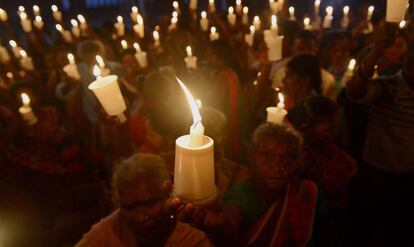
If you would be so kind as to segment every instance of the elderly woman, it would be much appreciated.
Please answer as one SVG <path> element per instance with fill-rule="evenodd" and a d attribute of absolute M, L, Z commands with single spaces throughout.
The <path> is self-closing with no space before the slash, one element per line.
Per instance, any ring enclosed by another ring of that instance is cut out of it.
<path fill-rule="evenodd" d="M 91 230 L 85 234 L 83 238 L 77 245 L 77 247 L 94 246 L 128 247 L 139 246 L 212 246 L 205 234 L 202 232 L 193 228 L 187 224 L 177 222 L 173 216 L 166 212 L 165 202 L 169 199 L 168 191 L 164 189 L 165 182 L 169 180 L 169 174 L 168 169 L 164 161 L 161 157 L 150 154 L 137 154 L 121 162 L 117 168 L 113 176 L 113 187 L 115 195 L 115 201 L 119 208 L 111 214 L 93 226 Z"/>

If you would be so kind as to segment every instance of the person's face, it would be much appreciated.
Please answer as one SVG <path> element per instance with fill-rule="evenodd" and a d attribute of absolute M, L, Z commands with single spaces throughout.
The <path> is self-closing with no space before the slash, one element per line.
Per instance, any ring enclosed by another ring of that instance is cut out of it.
<path fill-rule="evenodd" d="M 282 82 L 283 84 L 283 91 L 285 92 L 287 96 L 293 99 L 299 100 L 301 100 L 297 98 L 302 95 L 307 95 L 306 91 L 307 91 L 309 87 L 308 83 L 309 84 L 308 80 L 305 79 L 300 77 L 288 68 L 287 68 L 285 76 Z"/>
<path fill-rule="evenodd" d="M 131 77 L 135 76 L 138 72 L 139 65 L 138 65 L 137 61 L 133 55 L 131 54 L 126 54 L 122 57 L 121 64 L 123 68 L 123 69 L 127 76 L 131 76 Z"/>
<path fill-rule="evenodd" d="M 406 44 L 405 40 L 401 36 L 397 36 L 397 37 L 392 45 L 386 49 L 385 50 L 382 59 L 383 60 L 388 64 L 399 64 L 401 63 L 406 50 Z"/>
<path fill-rule="evenodd" d="M 334 142 L 337 138 L 338 136 L 337 127 L 338 129 L 339 119 L 339 115 L 336 113 L 331 116 L 317 124 L 313 126 L 309 127 L 307 133 L 309 139 L 310 137 L 312 142 L 313 141 Z"/>
<path fill-rule="evenodd" d="M 297 38 L 298 39 L 295 39 L 292 49 L 292 54 L 293 56 L 297 56 L 306 54 L 311 55 L 317 55 L 317 51 L 318 49 L 316 41 L 312 40 L 305 40 Z"/>
<path fill-rule="evenodd" d="M 129 225 L 133 230 L 139 240 L 145 242 L 158 236 L 160 232 L 166 224 L 163 223 L 170 220 L 163 210 L 163 202 L 167 199 L 167 195 L 161 191 L 158 185 L 152 185 L 147 182 L 137 181 L 119 193 L 120 211 L 120 215 Z"/>
<path fill-rule="evenodd" d="M 274 137 L 264 135 L 260 138 L 258 146 L 253 155 L 253 167 L 258 180 L 262 184 L 267 188 L 273 191 L 281 191 L 286 187 L 293 173 L 293 169 L 297 161 L 296 160 L 289 148 L 283 141 L 275 139 Z"/>

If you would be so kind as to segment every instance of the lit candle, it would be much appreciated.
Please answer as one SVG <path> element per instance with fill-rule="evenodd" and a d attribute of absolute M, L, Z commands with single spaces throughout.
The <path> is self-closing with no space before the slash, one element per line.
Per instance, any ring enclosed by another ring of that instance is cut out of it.
<path fill-rule="evenodd" d="M 404 29 L 406 26 L 406 22 L 407 21 L 403 20 L 399 23 L 399 27 L 400 29 Z"/>
<path fill-rule="evenodd" d="M 0 19 L 2 22 L 6 22 L 8 20 L 8 16 L 6 11 L 4 9 L 0 8 Z"/>
<path fill-rule="evenodd" d="M 240 0 L 236 0 L 236 12 L 237 14 L 241 14 L 242 12 L 243 7 L 242 5 L 242 1 Z"/>
<path fill-rule="evenodd" d="M 215 4 L 215 0 L 209 0 L 209 5 L 208 3 L 209 9 L 209 11 L 213 13 L 213 11 L 214 13 L 216 9 Z"/>
<path fill-rule="evenodd" d="M 186 65 L 188 69 L 196 69 L 197 67 L 197 57 L 193 56 L 192 52 L 192 48 L 189 46 L 186 47 L 187 57 L 183 60 L 185 60 Z"/>
<path fill-rule="evenodd" d="M 320 6 L 321 1 L 319 0 L 315 0 L 314 5 L 314 12 L 315 16 L 319 16 L 319 12 Z"/>
<path fill-rule="evenodd" d="M 176 13 L 174 10 L 173 15 L 170 22 L 169 31 L 172 31 L 176 29 L 178 20 L 178 16 L 177 11 Z"/>
<path fill-rule="evenodd" d="M 10 57 L 8 52 L 7 49 L 0 44 L 0 63 L 4 63 L 3 64 L 8 62 L 10 61 Z"/>
<path fill-rule="evenodd" d="M 342 87 L 346 87 L 347 83 L 350 81 L 354 74 L 354 70 L 356 65 L 356 61 L 355 59 L 351 59 L 348 65 L 347 71 L 344 74 L 341 80 L 341 85 Z"/>
<path fill-rule="evenodd" d="M 375 9 L 375 7 L 374 6 L 370 6 L 368 9 L 367 17 L 367 21 L 371 21 L 373 13 Z"/>
<path fill-rule="evenodd" d="M 295 11 L 294 7 L 289 7 L 289 20 L 292 21 L 296 21 L 295 12 Z"/>
<path fill-rule="evenodd" d="M 348 28 L 350 20 L 349 19 L 349 13 L 350 9 L 349 6 L 344 6 L 343 11 L 343 15 L 341 23 L 341 27 L 345 29 Z"/>
<path fill-rule="evenodd" d="M 64 41 L 68 43 L 71 43 L 72 41 L 72 37 L 71 33 L 67 30 L 64 30 L 62 26 L 60 24 L 56 24 L 55 26 L 57 30 L 61 33 L 62 36 Z"/>
<path fill-rule="evenodd" d="M 19 108 L 19 112 L 24 120 L 30 125 L 32 125 L 36 123 L 38 121 L 32 110 L 32 109 L 30 106 L 30 100 L 29 96 L 25 93 L 22 93 L 21 96 L 23 105 Z"/>
<path fill-rule="evenodd" d="M 40 16 L 40 9 L 38 5 L 34 5 L 33 8 L 33 12 L 34 16 Z"/>
<path fill-rule="evenodd" d="M 236 15 L 234 13 L 234 9 L 231 5 L 228 9 L 228 12 L 227 19 L 230 25 L 233 26 L 236 24 Z"/>
<path fill-rule="evenodd" d="M 80 29 L 83 31 L 81 32 L 85 32 L 86 31 L 88 27 L 86 21 L 86 20 L 83 15 L 79 14 L 78 16 L 77 14 L 77 18 L 80 24 Z"/>
<path fill-rule="evenodd" d="M 405 17 L 409 2 L 409 0 L 387 0 L 386 19 L 387 22 L 391 22 L 398 23 L 403 20 L 405 19 Z"/>
<path fill-rule="evenodd" d="M 282 49 L 283 39 L 284 37 L 282 36 L 266 35 L 264 39 L 268 48 L 268 59 L 273 62 L 274 61 L 280 60 L 282 57 Z"/>
<path fill-rule="evenodd" d="M 134 25 L 133 28 L 135 32 L 138 36 L 140 38 L 144 38 L 145 34 L 144 23 L 143 19 L 141 15 L 138 15 L 137 20 L 137 24 Z"/>
<path fill-rule="evenodd" d="M 51 8 L 53 16 L 55 20 L 55 21 L 60 22 L 62 21 L 62 11 L 61 13 L 56 5 L 52 5 Z"/>
<path fill-rule="evenodd" d="M 278 6 L 278 2 L 277 2 L 274 0 L 269 0 L 269 6 L 273 14 L 277 13 L 279 8 Z"/>
<path fill-rule="evenodd" d="M 126 40 L 121 40 L 121 45 L 122 49 L 125 49 L 123 50 L 128 49 L 128 45 Z"/>
<path fill-rule="evenodd" d="M 304 29 L 306 30 L 310 30 L 312 29 L 312 25 L 310 23 L 310 18 L 306 17 L 306 19 L 305 17 L 303 21 L 304 25 Z"/>
<path fill-rule="evenodd" d="M 100 55 L 96 55 L 96 56 L 95 58 L 99 66 L 99 69 L 101 70 L 105 68 L 105 64 L 102 57 Z M 99 71 L 100 72 L 101 74 L 101 71 Z"/>
<path fill-rule="evenodd" d="M 189 9 L 192 10 L 197 10 L 198 1 L 196 0 L 190 0 L 189 5 Z"/>
<path fill-rule="evenodd" d="M 261 25 L 261 21 L 259 17 L 260 16 L 255 16 L 253 20 L 253 24 L 256 30 L 260 30 Z"/>
<path fill-rule="evenodd" d="M 200 26 L 201 30 L 204 31 L 208 31 L 209 23 L 207 18 L 207 14 L 206 11 L 202 11 L 201 13 Z"/>
<path fill-rule="evenodd" d="M 378 65 L 375 65 L 374 68 L 374 73 L 372 77 L 372 79 L 378 79 L 379 78 Z"/>
<path fill-rule="evenodd" d="M 210 29 L 210 41 L 214 41 L 219 39 L 219 33 L 216 31 L 216 27 L 214 26 L 213 25 Z"/>
<path fill-rule="evenodd" d="M 245 37 L 245 41 L 248 45 L 248 46 L 252 47 L 254 43 L 254 40 L 255 28 L 252 24 L 249 29 L 250 29 L 250 33 L 249 34 L 245 34 L 244 39 Z"/>
<path fill-rule="evenodd" d="M 72 53 L 68 53 L 67 57 L 69 62 L 69 64 L 68 64 L 63 67 L 63 71 L 70 77 L 75 80 L 80 80 L 80 75 L 77 66 L 75 62 L 74 56 Z"/>
<path fill-rule="evenodd" d="M 325 28 L 326 29 L 331 28 L 333 17 L 333 7 L 329 6 L 326 9 L 326 15 L 323 22 L 323 28 Z"/>
<path fill-rule="evenodd" d="M 125 26 L 123 22 L 123 18 L 122 16 L 118 16 L 117 18 L 117 22 L 115 23 L 115 27 L 117 32 L 117 36 L 120 37 L 124 36 L 125 32 Z"/>
<path fill-rule="evenodd" d="M 155 48 L 158 48 L 160 45 L 160 41 L 159 34 L 157 30 L 155 30 L 154 32 L 153 30 L 154 45 Z"/>
<path fill-rule="evenodd" d="M 131 9 L 131 11 L 130 16 L 133 22 L 136 22 L 138 14 L 139 14 L 138 9 L 136 6 L 133 6 Z"/>
<path fill-rule="evenodd" d="M 36 28 L 36 29 L 41 30 L 43 28 L 44 24 L 44 23 L 41 16 L 36 16 L 34 21 L 33 24 Z"/>
<path fill-rule="evenodd" d="M 271 18 L 271 25 L 270 29 L 268 29 L 263 32 L 265 40 L 270 37 L 276 37 L 278 36 L 278 32 L 277 19 L 276 15 L 272 15 Z"/>
<path fill-rule="evenodd" d="M 249 10 L 247 6 L 243 7 L 242 23 L 244 25 L 248 25 L 249 19 L 249 18 L 248 14 Z"/>
<path fill-rule="evenodd" d="M 275 31 L 276 33 L 278 32 L 277 19 L 276 15 L 272 15 L 271 18 L 271 30 Z"/>
<path fill-rule="evenodd" d="M 136 51 L 135 57 L 138 63 L 141 68 L 147 68 L 148 65 L 147 54 L 145 51 L 142 51 L 138 43 L 134 43 L 133 45 Z"/>
<path fill-rule="evenodd" d="M 173 2 L 173 7 L 175 11 L 179 14 L 180 14 L 180 10 L 179 3 L 176 1 Z"/>
<path fill-rule="evenodd" d="M 284 118 L 287 113 L 288 112 L 284 109 L 285 107 L 284 102 L 284 98 L 283 94 L 279 92 L 278 94 L 279 102 L 277 105 L 277 107 L 270 107 L 266 108 L 267 114 L 267 122 L 269 122 L 275 124 L 279 124 L 283 123 Z"/>
<path fill-rule="evenodd" d="M 177 79 L 185 94 L 190 106 L 194 122 L 190 129 L 190 133 L 191 134 L 179 137 L 176 141 L 175 163 L 174 176 L 174 194 L 180 197 L 185 202 L 190 202 L 195 205 L 205 205 L 215 200 L 218 194 L 218 190 L 215 185 L 214 172 L 214 143 L 212 139 L 204 135 L 204 128 L 201 121 L 202 120 L 196 102 L 189 91 L 184 84 L 177 77 Z"/>
<path fill-rule="evenodd" d="M 75 19 L 71 19 L 71 22 L 70 20 L 72 27 L 72 34 L 77 38 L 81 37 L 80 36 L 80 29 L 78 23 Z"/>
<path fill-rule="evenodd" d="M 21 5 L 18 7 L 18 13 L 25 12 L 25 7 Z"/>
<path fill-rule="evenodd" d="M 29 71 L 33 71 L 34 69 L 33 61 L 32 58 L 27 55 L 26 50 L 25 52 L 22 48 L 20 51 L 20 55 L 21 57 L 19 63 L 20 61 L 20 66 L 25 70 Z"/>
<path fill-rule="evenodd" d="M 27 14 L 24 12 L 22 12 L 18 15 L 20 15 L 21 23 L 21 24 L 23 31 L 27 33 L 32 31 L 32 25 L 31 21 L 27 18 Z"/>
<path fill-rule="evenodd" d="M 95 77 L 96 75 L 96 80 L 90 84 L 89 83 L 88 89 L 92 91 L 95 95 L 105 111 L 109 116 L 116 116 L 119 120 L 122 123 L 126 121 L 126 117 L 123 112 L 126 110 L 126 105 L 122 94 L 120 90 L 118 82 L 118 78 L 116 75 L 102 76 L 99 67 L 95 65 L 93 70 Z"/>
<path fill-rule="evenodd" d="M 13 55 L 14 53 L 15 58 L 19 58 L 20 56 L 20 52 L 21 48 L 17 46 L 17 44 L 14 40 L 10 40 L 9 43 L 12 49 Z"/>

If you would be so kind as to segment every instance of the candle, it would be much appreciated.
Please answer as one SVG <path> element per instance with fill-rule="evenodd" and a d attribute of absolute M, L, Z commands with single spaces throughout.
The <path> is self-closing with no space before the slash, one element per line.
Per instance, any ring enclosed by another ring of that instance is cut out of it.
<path fill-rule="evenodd" d="M 241 14 L 242 12 L 243 7 L 242 4 L 241 0 L 236 0 L 236 12 L 237 14 Z"/>
<path fill-rule="evenodd" d="M 178 16 L 177 11 L 176 13 L 174 10 L 173 15 L 170 22 L 169 31 L 172 31 L 176 29 L 178 20 Z"/>
<path fill-rule="evenodd" d="M 278 6 L 278 2 L 277 2 L 274 0 L 269 0 L 269 6 L 273 14 L 277 13 L 279 8 Z"/>
<path fill-rule="evenodd" d="M 367 21 L 371 21 L 372 17 L 375 7 L 374 6 L 370 6 L 368 9 L 367 17 Z"/>
<path fill-rule="evenodd" d="M 135 57 L 138 63 L 141 68 L 147 68 L 148 65 L 147 54 L 145 51 L 142 51 L 138 43 L 134 43 L 133 45 L 136 51 Z"/>
<path fill-rule="evenodd" d="M 72 41 L 72 37 L 71 33 L 67 30 L 64 30 L 62 26 L 60 24 L 56 24 L 55 26 L 58 31 L 59 31 L 62 36 L 64 41 L 68 43 L 71 43 Z"/>
<path fill-rule="evenodd" d="M 189 5 L 189 9 L 192 10 L 197 10 L 198 1 L 196 0 L 190 0 Z"/>
<path fill-rule="evenodd" d="M 330 6 L 329 5 L 326 9 L 326 15 L 323 22 L 323 28 L 327 29 L 330 28 L 331 28 L 333 17 L 333 8 Z"/>
<path fill-rule="evenodd" d="M 249 18 L 248 14 L 249 10 L 247 6 L 245 6 L 244 8 L 243 6 L 243 10 L 242 23 L 244 25 L 248 25 L 249 19 Z"/>
<path fill-rule="evenodd" d="M 68 53 L 67 58 L 68 58 L 69 64 L 65 65 L 63 68 L 63 70 L 67 75 L 75 80 L 80 80 L 80 75 L 77 66 L 75 62 L 74 56 L 72 53 Z"/>
<path fill-rule="evenodd" d="M 276 15 L 272 15 L 271 18 L 271 30 L 272 30 L 277 33 L 278 32 L 277 19 Z"/>
<path fill-rule="evenodd" d="M 404 29 L 406 26 L 406 22 L 407 21 L 403 20 L 399 23 L 399 27 L 400 29 Z"/>
<path fill-rule="evenodd" d="M 209 26 L 209 21 L 208 23 L 207 15 L 206 11 L 203 11 L 201 12 L 200 27 L 202 31 L 207 31 Z"/>
<path fill-rule="evenodd" d="M 375 65 L 374 68 L 374 73 L 372 77 L 372 79 L 378 79 L 379 78 L 378 65 Z"/>
<path fill-rule="evenodd" d="M 196 69 L 197 67 L 197 57 L 193 56 L 192 52 L 192 48 L 189 46 L 186 47 L 187 57 L 183 60 L 185 60 L 186 65 L 188 69 Z"/>
<path fill-rule="evenodd" d="M 21 20 L 21 24 L 23 31 L 27 33 L 32 31 L 32 25 L 31 21 L 27 18 L 27 14 L 25 12 L 21 12 L 19 15 Z"/>
<path fill-rule="evenodd" d="M 25 12 L 25 7 L 21 5 L 18 7 L 18 11 L 19 15 L 21 12 Z"/>
<path fill-rule="evenodd" d="M 158 48 L 160 45 L 159 34 L 157 30 L 155 30 L 154 32 L 153 30 L 154 45 L 155 48 Z"/>
<path fill-rule="evenodd" d="M 36 29 L 41 30 L 43 28 L 44 24 L 44 23 L 41 16 L 36 16 L 34 21 L 33 24 L 36 28 Z"/>
<path fill-rule="evenodd" d="M 62 20 L 62 11 L 61 13 L 56 5 L 52 5 L 51 7 L 53 16 L 56 22 L 61 22 Z"/>
<path fill-rule="evenodd" d="M 40 9 L 38 5 L 34 5 L 33 8 L 33 12 L 34 16 L 40 16 Z"/>
<path fill-rule="evenodd" d="M 77 38 L 81 37 L 80 36 L 80 29 L 78 23 L 75 19 L 71 19 L 71 22 L 70 20 L 72 27 L 72 34 Z"/>
<path fill-rule="evenodd" d="M 21 57 L 19 63 L 20 61 L 20 66 L 25 70 L 29 71 L 33 71 L 34 69 L 33 61 L 32 58 L 27 55 L 26 50 L 25 52 L 22 48 L 19 53 Z"/>
<path fill-rule="evenodd" d="M 99 74 L 103 76 L 106 76 L 110 74 L 110 73 L 109 69 L 107 69 L 103 59 L 100 55 L 96 55 L 96 57 L 95 57 L 97 62 L 99 66 Z"/>
<path fill-rule="evenodd" d="M 124 36 L 125 32 L 125 26 L 123 22 L 123 18 L 122 16 L 118 16 L 117 19 L 117 21 L 114 26 L 115 26 L 117 32 L 117 36 L 120 37 Z"/>
<path fill-rule="evenodd" d="M 236 24 L 236 15 L 234 13 L 234 9 L 231 5 L 228 9 L 228 12 L 227 19 L 230 25 L 233 26 Z"/>
<path fill-rule="evenodd" d="M 354 74 L 354 70 L 356 65 L 356 61 L 355 59 L 351 59 L 348 65 L 347 71 L 344 74 L 341 80 L 341 85 L 342 87 L 346 87 L 347 83 L 350 81 Z"/>
<path fill-rule="evenodd" d="M 179 3 L 176 1 L 173 2 L 173 7 L 175 11 L 179 14 L 180 14 L 180 10 Z"/>
<path fill-rule="evenodd" d="M 133 6 L 131 9 L 131 11 L 130 16 L 133 22 L 136 22 L 138 14 L 139 14 L 138 9 L 136 6 Z"/>
<path fill-rule="evenodd" d="M 77 14 L 77 18 L 80 24 L 80 29 L 83 31 L 81 32 L 85 32 L 86 31 L 88 26 L 87 25 L 86 20 L 83 15 L 79 14 L 78 16 Z"/>
<path fill-rule="evenodd" d="M 287 113 L 287 111 L 283 108 L 285 107 L 284 102 L 284 98 L 283 94 L 279 92 L 278 94 L 279 102 L 277 105 L 277 107 L 270 107 L 266 108 L 267 114 L 267 122 L 269 122 L 275 124 L 279 124 L 283 123 L 284 118 Z"/>
<path fill-rule="evenodd" d="M 217 33 L 215 25 L 214 27 L 213 25 L 210 29 L 210 41 L 214 41 L 219 39 L 219 33 Z"/>
<path fill-rule="evenodd" d="M 2 22 L 6 22 L 8 20 L 8 16 L 6 11 L 4 9 L 0 8 L 0 19 Z"/>
<path fill-rule="evenodd" d="M 261 25 L 261 21 L 259 17 L 260 16 L 255 16 L 253 20 L 253 24 L 256 30 L 260 30 Z"/>
<path fill-rule="evenodd" d="M 404 20 L 409 2 L 408 0 L 387 0 L 386 19 L 387 22 L 391 22 L 398 23 L 403 20 Z"/>
<path fill-rule="evenodd" d="M 184 92 L 189 103 L 193 117 L 193 124 L 190 129 L 190 133 L 191 134 L 179 137 L 176 141 L 175 163 L 174 176 L 174 194 L 180 197 L 185 202 L 190 202 L 195 205 L 205 205 L 215 200 L 218 194 L 218 190 L 215 185 L 214 172 L 214 143 L 212 139 L 204 135 L 204 128 L 202 124 L 202 120 L 196 102 L 191 94 L 184 84 L 177 77 L 177 80 Z"/>
<path fill-rule="evenodd" d="M 289 7 L 289 20 L 292 21 L 296 21 L 295 12 L 295 11 L 294 7 Z"/>
<path fill-rule="evenodd" d="M 30 125 L 32 125 L 36 123 L 38 121 L 32 110 L 32 109 L 30 106 L 30 100 L 29 96 L 25 93 L 22 93 L 21 96 L 23 105 L 19 108 L 19 112 L 24 120 Z"/>
<path fill-rule="evenodd" d="M 124 48 L 124 50 L 128 49 L 128 45 L 126 40 L 121 40 L 121 46 L 123 50 Z"/>
<path fill-rule="evenodd" d="M 264 38 L 268 48 L 268 57 L 270 61 L 276 61 L 281 59 L 282 58 L 282 54 L 283 36 L 269 36 Z"/>
<path fill-rule="evenodd" d="M 209 9 L 209 11 L 213 13 L 213 11 L 214 13 L 216 9 L 215 4 L 215 0 L 209 0 L 209 5 L 208 3 Z"/>
<path fill-rule="evenodd" d="M 244 39 L 245 37 L 245 41 L 248 45 L 248 46 L 252 47 L 254 43 L 254 40 L 255 28 L 252 24 L 249 29 L 250 29 L 250 33 L 249 34 L 245 34 Z"/>
<path fill-rule="evenodd" d="M 315 16 L 319 16 L 319 10 L 321 1 L 319 0 L 315 0 L 314 5 L 314 12 Z"/>
<path fill-rule="evenodd" d="M 89 83 L 88 89 L 92 91 L 95 95 L 105 111 L 109 116 L 116 116 L 119 120 L 122 123 L 126 121 L 126 118 L 123 112 L 126 110 L 126 105 L 122 94 L 119 87 L 118 81 L 118 77 L 115 75 L 101 76 L 99 67 L 95 65 L 94 70 L 94 75 L 96 76 L 96 80 L 90 84 Z"/>
<path fill-rule="evenodd" d="M 14 40 L 10 40 L 9 43 L 12 49 L 13 55 L 14 53 L 15 58 L 19 58 L 20 56 L 20 52 L 21 48 L 17 46 L 17 44 Z"/>
<path fill-rule="evenodd" d="M 304 25 L 304 29 L 306 30 L 310 30 L 312 29 L 312 25 L 310 23 L 310 18 L 306 17 L 306 19 L 305 17 L 303 21 Z"/>
<path fill-rule="evenodd" d="M 350 10 L 349 6 L 344 6 L 343 11 L 343 17 L 341 23 L 341 27 L 345 29 L 348 28 L 350 20 L 349 19 L 349 10 Z"/>
<path fill-rule="evenodd" d="M 140 38 L 144 38 L 145 34 L 144 23 L 143 19 L 141 15 L 138 15 L 137 20 L 137 24 L 134 25 L 133 28 L 135 32 L 138 36 Z"/>
<path fill-rule="evenodd" d="M 4 63 L 3 64 L 8 62 L 10 61 L 10 57 L 8 52 L 6 48 L 0 45 L 0 63 Z"/>
<path fill-rule="evenodd" d="M 268 38 L 274 38 L 278 36 L 278 32 L 277 19 L 276 15 L 272 15 L 271 18 L 271 25 L 270 29 L 268 29 L 263 32 L 265 41 Z"/>

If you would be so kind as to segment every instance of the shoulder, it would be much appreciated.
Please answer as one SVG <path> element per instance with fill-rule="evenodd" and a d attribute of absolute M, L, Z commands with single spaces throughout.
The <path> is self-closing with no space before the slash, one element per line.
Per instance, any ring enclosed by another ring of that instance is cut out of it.
<path fill-rule="evenodd" d="M 170 236 L 165 246 L 167 247 L 178 246 L 182 246 L 191 247 L 195 246 L 199 247 L 208 246 L 213 246 L 208 238 L 205 233 L 197 229 L 192 227 L 188 224 L 179 222 L 178 221 L 174 230 Z"/>
<path fill-rule="evenodd" d="M 86 246 L 94 247 L 95 246 L 110 246 L 118 238 L 117 234 L 115 230 L 119 222 L 118 211 L 113 212 L 113 213 L 102 219 L 97 223 L 93 225 L 89 232 L 88 232 L 83 236 L 83 240 L 88 244 Z"/>
<path fill-rule="evenodd" d="M 334 83 L 335 81 L 335 77 L 329 72 L 324 69 L 321 69 L 321 73 L 322 81 L 328 83 Z"/>

